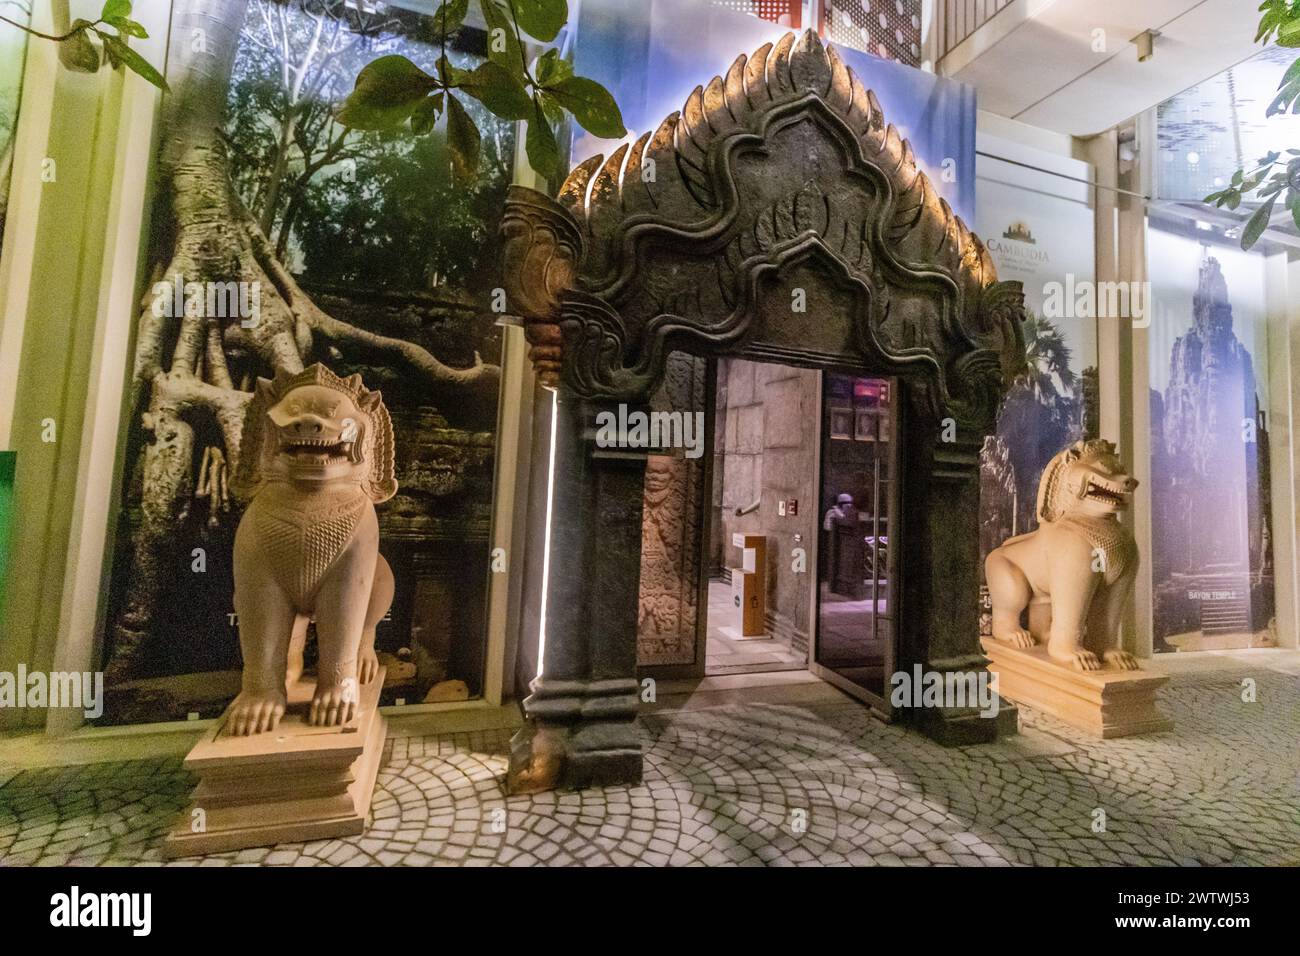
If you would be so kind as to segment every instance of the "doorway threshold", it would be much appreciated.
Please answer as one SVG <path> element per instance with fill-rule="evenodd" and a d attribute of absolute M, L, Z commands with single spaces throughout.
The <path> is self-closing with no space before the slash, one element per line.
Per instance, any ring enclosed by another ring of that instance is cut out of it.
<path fill-rule="evenodd" d="M 648 712 L 694 710 L 739 704 L 766 703 L 808 704 L 855 703 L 851 698 L 807 670 L 742 674 L 731 674 L 665 681 L 659 683 L 656 702 L 642 704 L 642 710 Z"/>

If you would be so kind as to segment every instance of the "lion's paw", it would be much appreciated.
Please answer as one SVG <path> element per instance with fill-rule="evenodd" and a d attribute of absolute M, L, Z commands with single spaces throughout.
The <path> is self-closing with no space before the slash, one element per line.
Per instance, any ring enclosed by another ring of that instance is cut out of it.
<path fill-rule="evenodd" d="M 1033 647 L 1035 643 L 1035 639 L 1029 631 L 1023 628 L 1017 627 L 1000 630 L 995 629 L 993 634 L 994 638 L 1015 647 L 1023 649 Z"/>
<path fill-rule="evenodd" d="M 355 714 L 358 694 L 356 681 L 352 679 L 345 679 L 337 684 L 318 683 L 310 708 L 310 723 L 314 726 L 340 726 L 351 721 Z"/>
<path fill-rule="evenodd" d="M 1062 652 L 1053 651 L 1049 644 L 1049 654 L 1052 658 L 1069 666 L 1079 671 L 1093 671 L 1100 670 L 1102 666 L 1101 662 L 1093 652 L 1080 648 L 1075 648 Z"/>
<path fill-rule="evenodd" d="M 245 736 L 274 730 L 283 716 L 286 706 L 286 694 L 282 691 L 270 691 L 264 692 L 242 691 L 231 705 L 226 731 L 233 736 Z"/>
<path fill-rule="evenodd" d="M 1118 649 L 1112 649 L 1103 653 L 1102 658 L 1105 663 L 1111 665 L 1120 670 L 1139 670 L 1139 662 L 1131 653 Z"/>

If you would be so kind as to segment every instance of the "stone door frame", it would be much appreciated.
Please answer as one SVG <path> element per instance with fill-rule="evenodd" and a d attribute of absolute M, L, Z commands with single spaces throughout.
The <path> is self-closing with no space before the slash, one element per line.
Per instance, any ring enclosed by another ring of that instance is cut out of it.
<path fill-rule="evenodd" d="M 984 668 L 978 639 L 979 453 L 1005 391 L 1024 363 L 1021 284 L 998 281 L 988 252 L 936 192 L 870 91 L 812 31 L 764 46 L 700 88 L 652 133 L 575 168 L 555 197 L 513 186 L 502 222 L 505 282 L 511 308 L 523 317 L 539 382 L 555 390 L 557 409 L 542 669 L 524 705 L 527 722 L 512 745 L 508 785 L 514 792 L 638 781 L 641 774 L 636 640 L 643 484 L 648 449 L 598 443 L 597 416 L 645 410 L 673 350 L 891 377 L 899 382 L 902 553 L 897 665 L 942 671 Z M 991 739 L 996 724 L 964 712 L 915 712 L 917 727 L 950 744 Z"/>

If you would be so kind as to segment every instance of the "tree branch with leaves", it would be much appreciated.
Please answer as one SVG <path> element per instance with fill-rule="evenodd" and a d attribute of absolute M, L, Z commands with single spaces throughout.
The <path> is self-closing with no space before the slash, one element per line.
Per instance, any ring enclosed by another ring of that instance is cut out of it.
<path fill-rule="evenodd" d="M 527 37 L 544 44 L 554 41 L 568 20 L 568 0 L 476 0 L 487 29 L 488 59 L 473 70 L 458 69 L 445 56 L 446 40 L 463 26 L 471 0 L 446 0 L 431 18 L 436 37 L 443 50 L 431 73 L 397 53 L 374 60 L 362 70 L 338 117 L 345 127 L 366 130 L 393 130 L 408 125 L 416 133 L 427 133 L 444 117 L 454 173 L 462 180 L 472 178 L 479 165 L 480 134 L 459 97 L 471 96 L 498 118 L 526 123 L 525 145 L 530 163 L 538 173 L 550 179 L 559 172 L 559 151 L 553 127 L 568 114 L 593 135 L 617 139 L 627 135 L 619 109 L 611 94 L 596 81 L 575 75 L 572 66 L 552 47 L 530 63 L 527 56 Z"/>
<path fill-rule="evenodd" d="M 64 34 L 48 34 L 0 14 L 0 20 L 33 36 L 61 44 L 58 53 L 62 65 L 75 72 L 94 73 L 106 64 L 114 69 L 127 68 L 162 90 L 167 90 L 166 80 L 156 68 L 129 46 L 129 38 L 149 38 L 146 29 L 131 17 L 132 0 L 106 0 L 98 19 L 92 22 L 78 17 Z"/>
<path fill-rule="evenodd" d="M 1276 205 L 1280 200 L 1291 213 L 1297 228 L 1300 229 L 1300 149 L 1291 148 L 1284 151 L 1272 151 L 1260 158 L 1254 167 L 1240 169 L 1235 172 L 1228 187 L 1204 197 L 1203 202 L 1235 211 L 1252 192 L 1260 203 L 1242 230 L 1241 247 L 1247 250 L 1256 244 L 1271 220 Z M 1264 0 L 1259 9 L 1262 14 L 1255 39 L 1257 43 L 1267 44 L 1273 41 L 1284 48 L 1300 48 L 1300 0 Z M 1300 56 L 1296 57 L 1282 76 L 1276 95 L 1267 108 L 1266 117 L 1288 113 L 1300 113 Z"/>

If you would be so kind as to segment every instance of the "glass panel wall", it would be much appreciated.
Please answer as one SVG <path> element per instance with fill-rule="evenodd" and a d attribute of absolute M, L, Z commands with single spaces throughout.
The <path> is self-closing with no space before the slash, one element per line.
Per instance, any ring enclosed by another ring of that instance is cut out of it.
<path fill-rule="evenodd" d="M 895 439 L 894 381 L 828 373 L 823 376 L 820 494 L 822 521 L 818 566 L 818 618 L 815 659 L 818 664 L 883 701 L 894 666 L 895 615 L 893 594 L 894 564 L 891 549 L 891 523 L 896 495 L 898 445 Z"/>

